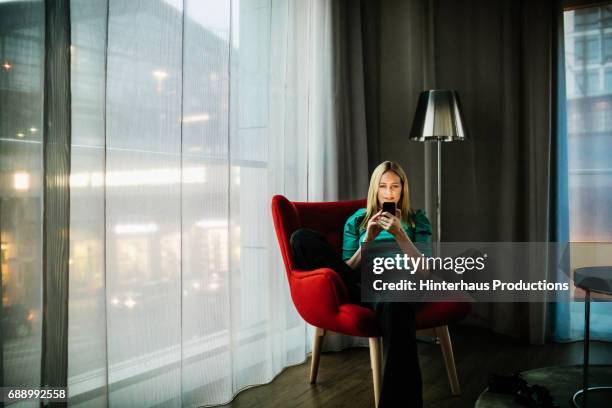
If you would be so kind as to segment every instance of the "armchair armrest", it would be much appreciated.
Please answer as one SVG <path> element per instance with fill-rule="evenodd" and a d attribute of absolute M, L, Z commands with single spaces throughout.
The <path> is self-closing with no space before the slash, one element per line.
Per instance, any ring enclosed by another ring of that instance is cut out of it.
<path fill-rule="evenodd" d="M 328 327 L 327 323 L 334 321 L 341 305 L 348 302 L 348 293 L 344 283 L 338 274 L 333 270 L 329 268 L 319 268 L 314 270 L 308 271 L 292 270 L 290 276 L 290 288 L 293 301 L 300 315 L 309 323 L 318 327 Z"/>

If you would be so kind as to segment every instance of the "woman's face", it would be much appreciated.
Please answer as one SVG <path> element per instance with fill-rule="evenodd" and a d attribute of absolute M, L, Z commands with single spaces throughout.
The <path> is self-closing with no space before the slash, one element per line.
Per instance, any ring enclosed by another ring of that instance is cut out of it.
<path fill-rule="evenodd" d="M 389 170 L 382 175 L 378 187 L 378 192 L 377 196 L 379 208 L 382 208 L 382 203 L 387 202 L 393 202 L 397 205 L 400 199 L 402 190 L 401 181 L 400 177 L 393 171 Z"/>

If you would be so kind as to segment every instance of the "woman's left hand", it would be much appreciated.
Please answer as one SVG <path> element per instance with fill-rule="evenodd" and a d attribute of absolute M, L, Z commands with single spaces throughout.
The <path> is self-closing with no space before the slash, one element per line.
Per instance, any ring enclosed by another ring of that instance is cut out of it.
<path fill-rule="evenodd" d="M 378 224 L 385 230 L 397 238 L 403 237 L 404 233 L 401 223 L 401 210 L 396 208 L 396 213 L 397 214 L 393 215 L 388 212 L 383 212 L 379 217 Z"/>

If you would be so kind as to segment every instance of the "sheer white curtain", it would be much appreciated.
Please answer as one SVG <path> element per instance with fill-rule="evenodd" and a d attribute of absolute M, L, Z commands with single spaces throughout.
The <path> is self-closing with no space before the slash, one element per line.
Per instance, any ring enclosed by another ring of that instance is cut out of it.
<path fill-rule="evenodd" d="M 281 193 L 294 200 L 333 199 L 337 193 L 334 143 L 331 74 L 331 2 L 319 0 L 234 0 L 230 1 L 160 0 L 145 2 L 71 0 L 73 128 L 71 202 L 69 381 L 73 405 L 149 406 L 159 404 L 198 406 L 225 403 L 246 386 L 268 382 L 285 367 L 304 361 L 310 342 L 304 323 L 292 305 L 270 215 L 270 198 Z"/>

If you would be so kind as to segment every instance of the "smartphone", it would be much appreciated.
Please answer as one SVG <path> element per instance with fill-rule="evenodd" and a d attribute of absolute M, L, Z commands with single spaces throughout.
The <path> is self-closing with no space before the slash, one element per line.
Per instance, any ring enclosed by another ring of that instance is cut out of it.
<path fill-rule="evenodd" d="M 383 202 L 383 212 L 388 212 L 392 215 L 395 215 L 396 211 L 396 206 L 394 202 Z"/>

